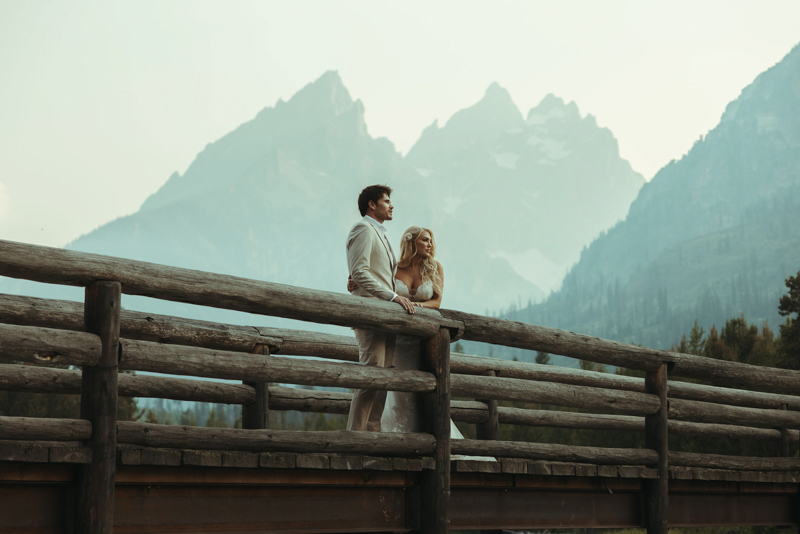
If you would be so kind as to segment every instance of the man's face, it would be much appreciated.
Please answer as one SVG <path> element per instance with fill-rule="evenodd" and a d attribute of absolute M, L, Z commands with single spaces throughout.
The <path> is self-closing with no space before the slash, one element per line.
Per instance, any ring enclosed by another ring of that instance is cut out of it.
<path fill-rule="evenodd" d="M 378 200 L 377 204 L 370 202 L 370 207 L 375 205 L 373 218 L 379 222 L 382 223 L 387 220 L 392 220 L 392 215 L 393 207 L 390 199 L 388 195 L 384 194 L 383 198 Z"/>

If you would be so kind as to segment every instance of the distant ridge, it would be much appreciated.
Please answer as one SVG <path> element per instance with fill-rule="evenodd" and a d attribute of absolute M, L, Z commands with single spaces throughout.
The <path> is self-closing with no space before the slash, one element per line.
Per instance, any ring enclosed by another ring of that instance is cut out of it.
<path fill-rule="evenodd" d="M 361 101 L 352 98 L 336 71 L 328 71 L 288 99 L 258 112 L 254 118 L 206 146 L 183 173 L 176 173 L 132 215 L 114 220 L 69 244 L 68 248 L 327 290 L 344 292 L 347 278 L 344 240 L 351 225 L 360 218 L 355 201 L 363 186 L 384 182 L 394 187 L 395 220 L 386 225 L 396 247 L 403 230 L 414 223 L 432 229 L 438 242 L 438 257 L 445 269 L 444 307 L 482 313 L 541 300 L 555 287 L 590 239 L 623 217 L 644 180 L 621 159 L 612 133 L 577 112 L 577 106 L 548 96 L 540 106 L 564 111 L 534 125 L 526 121 L 506 90 L 494 82 L 477 103 L 453 115 L 441 129 L 435 124 L 426 130 L 404 159 L 387 139 L 370 137 Z M 126 305 L 149 311 L 195 316 L 200 318 L 273 324 L 270 318 L 225 317 L 209 310 L 134 298 L 126 300 Z M 39 295 L 39 289 L 11 284 L 13 291 Z"/>
<path fill-rule="evenodd" d="M 509 318 L 582 332 L 666 349 L 688 330 L 696 317 L 705 328 L 743 313 L 755 323 L 767 320 L 774 328 L 781 321 L 777 313 L 778 296 L 786 290 L 782 280 L 800 270 L 800 139 L 800 49 L 797 45 L 783 60 L 757 77 L 726 109 L 719 124 L 679 160 L 668 163 L 641 190 L 625 220 L 591 243 L 564 281 L 563 288 L 546 302 L 509 314 Z"/>

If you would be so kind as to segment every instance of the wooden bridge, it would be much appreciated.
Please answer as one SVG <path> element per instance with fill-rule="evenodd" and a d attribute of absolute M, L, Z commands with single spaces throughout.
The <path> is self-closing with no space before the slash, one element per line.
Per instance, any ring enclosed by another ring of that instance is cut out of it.
<path fill-rule="evenodd" d="M 0 364 L 1 390 L 81 394 L 80 420 L 0 417 L 0 531 L 5 533 L 74 532 L 394 532 L 579 527 L 646 527 L 649 533 L 665 533 L 668 526 L 797 525 L 800 460 L 796 455 L 800 422 L 800 372 L 759 367 L 639 347 L 548 328 L 447 310 L 419 310 L 413 316 L 386 302 L 141 262 L 0 240 L 0 275 L 48 283 L 85 286 L 85 303 L 0 295 L 0 357 L 26 364 Z M 352 338 L 301 331 L 228 325 L 121 310 L 122 293 L 326 324 L 379 329 L 423 338 L 423 370 L 395 370 L 354 365 L 358 353 Z M 269 409 L 347 414 L 349 394 L 278 387 L 274 383 L 416 392 L 425 397 L 425 433 L 315 432 L 268 430 Z M 242 405 L 243 429 L 206 428 L 117 421 L 117 395 Z M 645 379 L 450 353 L 450 343 L 459 339 L 537 350 L 646 372 Z M 645 433 L 646 448 L 607 448 L 497 440 L 499 424 Z M 668 450 L 668 434 L 772 441 L 776 456 L 746 457 Z M 478 439 L 450 440 L 450 418 L 476 425 Z M 582 412 L 497 407 L 498 399 L 570 407 Z M 237 384 L 125 373 L 121 370 L 242 381 Z M 458 459 L 458 455 L 492 456 L 495 462 Z M 710 383 L 667 382 L 668 374 Z"/>

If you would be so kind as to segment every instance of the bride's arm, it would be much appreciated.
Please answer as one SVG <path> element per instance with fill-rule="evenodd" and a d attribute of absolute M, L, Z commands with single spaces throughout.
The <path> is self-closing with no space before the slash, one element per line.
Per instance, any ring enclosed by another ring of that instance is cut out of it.
<path fill-rule="evenodd" d="M 443 291 L 444 289 L 444 281 L 443 268 L 441 264 L 437 261 L 438 272 L 441 282 L 441 291 L 432 299 L 427 301 L 415 303 L 421 307 L 439 309 L 441 305 Z"/>

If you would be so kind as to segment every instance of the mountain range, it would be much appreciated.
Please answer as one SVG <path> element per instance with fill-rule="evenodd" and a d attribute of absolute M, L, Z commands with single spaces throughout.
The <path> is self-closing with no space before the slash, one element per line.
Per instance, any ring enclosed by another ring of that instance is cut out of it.
<path fill-rule="evenodd" d="M 690 329 L 696 319 L 705 329 L 742 314 L 756 325 L 765 321 L 774 328 L 782 319 L 777 313 L 778 297 L 786 292 L 783 279 L 800 271 L 800 67 L 800 46 L 796 46 L 783 60 L 757 77 L 726 109 L 718 125 L 696 143 L 686 155 L 665 165 L 640 191 L 624 221 L 618 223 L 591 243 L 563 281 L 563 286 L 546 301 L 508 313 L 506 317 L 654 347 L 668 348 Z M 495 355 L 529 357 L 512 351 L 495 350 Z"/>
<path fill-rule="evenodd" d="M 280 100 L 220 139 L 207 145 L 183 174 L 175 173 L 131 215 L 117 219 L 70 243 L 67 248 L 344 293 L 347 274 L 344 241 L 350 226 L 360 219 L 356 199 L 363 186 L 381 182 L 392 186 L 395 220 L 386 223 L 393 244 L 411 224 L 432 228 L 445 272 L 445 307 L 480 313 L 542 300 L 556 287 L 590 239 L 623 218 L 644 181 L 619 154 L 617 143 L 610 130 L 599 127 L 591 115 L 582 116 L 577 107 L 550 94 L 524 118 L 506 90 L 493 83 L 477 103 L 454 114 L 442 128 L 435 122 L 425 130 L 404 158 L 386 138 L 374 138 L 368 133 L 362 101 L 353 100 L 336 71 L 328 71 L 286 101 Z M 231 313 L 126 297 L 126 305 L 149 311 L 194 316 L 199 318 L 274 324 L 269 318 L 232 317 Z M 44 291 L 17 281 L 10 290 L 33 295 Z"/>

